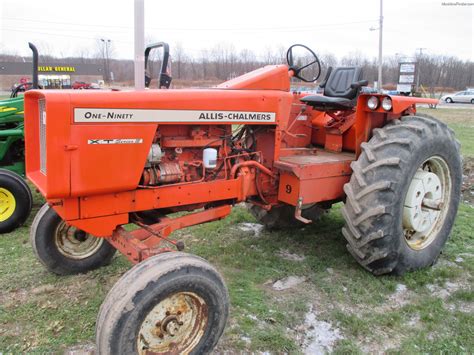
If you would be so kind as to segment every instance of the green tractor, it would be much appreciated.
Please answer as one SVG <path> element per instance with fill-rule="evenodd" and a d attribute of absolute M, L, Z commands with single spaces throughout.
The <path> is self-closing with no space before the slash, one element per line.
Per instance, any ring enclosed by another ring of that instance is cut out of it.
<path fill-rule="evenodd" d="M 24 148 L 23 97 L 18 97 L 0 101 L 0 211 L 0 233 L 6 233 L 12 231 L 24 223 L 30 214 L 32 206 L 32 194 L 30 189 L 24 179 L 25 170 L 24 155 Z"/>
<path fill-rule="evenodd" d="M 0 101 L 0 234 L 10 232 L 22 225 L 27 219 L 31 211 L 33 200 L 31 191 L 24 179 L 25 175 L 24 144 L 24 118 L 23 114 L 24 104 L 23 96 L 17 96 L 19 92 L 25 91 L 29 88 L 38 88 L 38 53 L 36 48 L 33 44 L 29 43 L 30 48 L 33 52 L 33 82 L 20 85 L 12 90 L 11 98 Z"/>

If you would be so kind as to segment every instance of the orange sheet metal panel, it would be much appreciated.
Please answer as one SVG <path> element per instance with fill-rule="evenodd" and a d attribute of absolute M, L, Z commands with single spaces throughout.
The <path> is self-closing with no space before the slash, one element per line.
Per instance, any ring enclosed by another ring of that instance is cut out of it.
<path fill-rule="evenodd" d="M 240 201 L 244 198 L 244 193 L 250 193 L 255 194 L 255 191 L 243 191 L 244 187 L 242 183 L 242 178 L 230 180 L 218 180 L 209 182 L 175 185 L 166 185 L 153 189 L 141 189 L 132 191 L 102 195 L 84 197 L 80 198 L 80 218 L 89 218 L 114 214 L 154 209 L 183 206 L 205 202 L 209 202 L 230 199 L 236 199 Z"/>
<path fill-rule="evenodd" d="M 307 113 L 302 111 L 305 105 L 298 103 L 293 103 L 291 107 L 290 117 L 287 125 L 284 129 L 282 136 L 283 143 L 281 144 L 282 148 L 288 148 L 307 147 L 311 142 L 312 127 L 311 120 L 311 116 Z"/>
<path fill-rule="evenodd" d="M 47 201 L 54 204 L 54 208 L 62 218 L 72 225 L 96 236 L 107 236 L 111 235 L 116 226 L 128 223 L 128 213 L 138 211 L 163 208 L 184 206 L 206 202 L 229 200 L 243 201 L 247 196 L 256 195 L 256 191 L 254 185 L 243 184 L 245 177 L 240 177 L 232 180 L 221 180 L 210 182 L 175 185 L 167 185 L 154 189 L 142 189 L 125 192 L 77 198 L 71 198 L 60 201 L 54 200 Z"/>
<path fill-rule="evenodd" d="M 70 125 L 69 121 L 70 107 L 70 95 L 64 92 L 61 96 L 51 95 L 46 91 L 30 91 L 25 94 L 25 135 L 26 169 L 27 176 L 47 198 L 64 197 L 70 195 L 70 157 L 71 153 L 70 146 Z M 40 111 L 40 106 L 45 109 Z M 42 133 L 39 132 L 42 126 Z"/>
<path fill-rule="evenodd" d="M 72 125 L 70 142 L 77 148 L 70 153 L 71 161 L 71 196 L 80 196 L 130 190 L 135 189 L 141 177 L 146 160 L 156 130 L 157 124 L 145 124 L 118 124 L 112 125 L 100 124 Z M 110 143 L 118 140 L 131 143 L 115 144 Z"/>
<path fill-rule="evenodd" d="M 219 88 L 244 89 L 277 90 L 290 91 L 290 83 L 288 73 L 288 67 L 285 65 L 270 65 L 255 70 L 231 80 L 225 82 L 217 86 Z"/>
<path fill-rule="evenodd" d="M 353 127 L 351 128 L 355 130 L 354 138 L 355 144 L 355 150 L 357 157 L 361 151 L 360 144 L 369 140 L 373 129 L 384 126 L 390 119 L 397 118 L 402 114 L 414 113 L 416 109 L 415 105 L 423 103 L 436 105 L 439 101 L 436 99 L 422 98 L 399 96 L 390 96 L 392 103 L 392 109 L 386 112 L 381 105 L 375 110 L 372 110 L 367 107 L 367 101 L 369 97 L 374 96 L 378 97 L 380 104 L 382 99 L 389 95 L 371 94 L 360 94 L 357 101 L 356 119 Z"/>
<path fill-rule="evenodd" d="M 322 178 L 335 176 L 350 175 L 352 171 L 349 164 L 355 159 L 353 154 L 341 153 L 324 154 L 319 151 L 314 156 L 302 155 L 297 155 L 281 158 L 281 160 L 275 163 L 275 167 L 281 170 L 292 173 L 301 180 Z"/>
<path fill-rule="evenodd" d="M 26 94 L 27 173 L 29 177 L 48 199 L 99 194 L 132 190 L 136 188 L 150 147 L 151 141 L 158 124 L 194 124 L 198 125 L 217 124 L 249 124 L 270 125 L 287 124 L 293 95 L 288 92 L 273 90 L 247 90 L 207 89 L 205 90 L 152 90 L 141 92 L 120 92 L 98 91 L 79 92 L 61 91 L 31 91 Z M 38 99 L 43 99 L 45 103 L 46 131 L 46 173 L 40 171 L 40 153 L 34 152 L 40 146 L 38 125 L 40 121 L 38 109 Z M 223 113 L 230 111 L 228 119 L 213 113 L 217 111 Z M 261 112 L 265 119 L 254 119 L 256 114 Z M 193 112 L 194 118 L 188 122 L 189 112 Z M 131 111 L 137 114 L 137 120 L 130 116 Z M 157 113 L 164 122 L 157 122 Z M 109 123 L 109 115 L 113 115 L 113 121 Z"/>
<path fill-rule="evenodd" d="M 79 198 L 70 198 L 65 200 L 48 200 L 48 203 L 53 206 L 54 209 L 63 220 L 72 220 L 80 218 L 79 205 Z"/>
<path fill-rule="evenodd" d="M 93 235 L 97 237 L 106 237 L 111 236 L 116 227 L 120 225 L 129 224 L 129 214 L 127 213 L 121 214 L 101 217 L 95 218 L 81 219 L 72 221 L 68 221 L 69 224 L 84 231 Z"/>
<path fill-rule="evenodd" d="M 291 173 L 282 173 L 280 176 L 278 199 L 281 201 L 291 205 L 296 206 L 300 197 L 303 199 L 303 204 L 309 204 L 323 201 L 338 200 L 344 197 L 343 185 L 350 180 L 350 176 L 335 176 L 331 177 L 301 180 Z"/>
<path fill-rule="evenodd" d="M 352 171 L 350 165 L 355 158 L 354 154 L 346 153 L 333 153 L 317 149 L 314 153 L 302 155 L 296 155 L 283 157 L 274 165 L 281 171 L 279 184 L 278 199 L 292 205 L 296 205 L 299 198 L 303 198 L 303 204 L 315 203 L 317 202 L 340 199 L 344 196 L 343 185 L 349 181 Z"/>

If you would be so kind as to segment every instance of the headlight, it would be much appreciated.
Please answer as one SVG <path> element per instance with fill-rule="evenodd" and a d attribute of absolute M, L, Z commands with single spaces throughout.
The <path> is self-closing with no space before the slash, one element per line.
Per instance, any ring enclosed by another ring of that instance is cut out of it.
<path fill-rule="evenodd" d="M 367 105 L 369 109 L 373 110 L 377 109 L 378 105 L 379 105 L 379 101 L 377 97 L 376 96 L 372 96 L 368 98 Z"/>
<path fill-rule="evenodd" d="M 382 106 L 385 111 L 388 111 L 392 109 L 392 101 L 390 97 L 385 97 L 382 101 Z"/>

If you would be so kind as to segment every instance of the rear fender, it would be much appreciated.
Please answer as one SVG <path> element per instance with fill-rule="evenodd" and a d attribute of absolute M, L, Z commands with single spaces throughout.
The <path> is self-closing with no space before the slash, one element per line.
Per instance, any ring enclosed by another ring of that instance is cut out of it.
<path fill-rule="evenodd" d="M 360 154 L 361 149 L 360 145 L 364 142 L 368 141 L 372 135 L 372 130 L 375 128 L 383 127 L 390 121 L 394 119 L 398 119 L 402 116 L 416 113 L 416 104 L 437 104 L 438 100 L 434 99 L 399 96 L 395 96 L 379 94 L 362 94 L 358 97 L 356 113 L 356 119 L 354 124 L 356 140 L 356 156 Z M 379 104 L 377 108 L 373 110 L 368 107 L 367 104 L 368 99 L 373 96 L 377 97 L 379 101 Z M 389 110 L 384 110 L 381 104 L 384 97 L 390 97 L 392 101 L 392 108 Z"/>

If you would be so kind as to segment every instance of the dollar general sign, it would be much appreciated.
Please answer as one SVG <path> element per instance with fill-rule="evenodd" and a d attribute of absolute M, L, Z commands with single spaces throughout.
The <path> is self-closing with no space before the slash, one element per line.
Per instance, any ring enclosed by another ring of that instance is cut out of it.
<path fill-rule="evenodd" d="M 38 71 L 41 72 L 75 72 L 76 70 L 76 68 L 72 66 L 38 66 Z"/>

